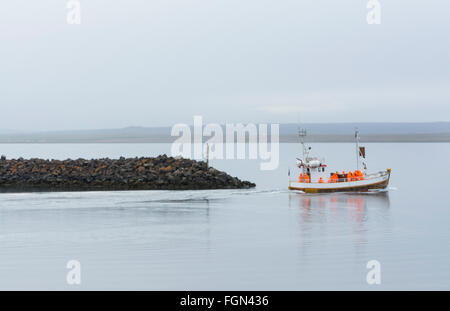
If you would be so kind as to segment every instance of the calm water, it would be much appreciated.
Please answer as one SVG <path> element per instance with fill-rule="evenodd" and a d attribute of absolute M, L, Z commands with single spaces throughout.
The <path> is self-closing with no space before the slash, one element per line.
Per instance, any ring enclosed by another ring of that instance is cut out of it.
<path fill-rule="evenodd" d="M 374 171 L 390 167 L 393 171 L 389 192 L 374 194 L 349 194 L 305 195 L 286 192 L 288 167 L 292 169 L 300 146 L 293 144 L 282 144 L 279 169 L 274 171 L 259 171 L 259 161 L 212 161 L 212 165 L 233 175 L 256 182 L 258 188 L 249 190 L 37 193 L 19 194 L 0 194 L 0 289 L 61 289 L 236 290 L 385 289 L 450 289 L 450 207 L 448 189 L 450 169 L 450 144 L 367 144 L 369 170 Z M 169 152 L 170 145 L 148 144 L 40 144 L 36 145 L 0 144 L 0 152 L 8 157 L 85 158 L 133 156 L 150 156 Z M 325 157 L 330 168 L 343 170 L 354 169 L 354 146 L 350 144 L 312 144 L 313 151 Z M 66 282 L 66 263 L 73 259 L 80 261 L 82 284 L 70 287 Z M 381 285 L 368 285 L 366 281 L 367 262 L 373 258 L 381 263 Z"/>

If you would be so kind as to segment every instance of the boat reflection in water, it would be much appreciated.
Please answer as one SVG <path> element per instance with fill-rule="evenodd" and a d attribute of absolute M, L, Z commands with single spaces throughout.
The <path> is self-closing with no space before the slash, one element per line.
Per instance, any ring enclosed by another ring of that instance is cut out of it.
<path fill-rule="evenodd" d="M 312 217 L 322 215 L 326 212 L 330 216 L 343 212 L 347 215 L 350 215 L 353 220 L 357 222 L 363 222 L 367 216 L 368 209 L 377 208 L 377 214 L 380 213 L 385 215 L 390 206 L 389 195 L 387 191 L 371 193 L 343 193 L 321 194 L 290 193 L 289 202 L 290 207 L 298 206 L 306 217 Z"/>
<path fill-rule="evenodd" d="M 367 244 L 370 234 L 389 234 L 391 230 L 390 218 L 389 216 L 390 204 L 389 195 L 387 191 L 384 192 L 370 193 L 343 193 L 319 194 L 291 193 L 289 197 L 289 205 L 293 212 L 298 213 L 298 218 L 300 234 L 303 236 L 303 242 L 307 244 L 311 243 L 317 239 L 325 238 L 325 241 L 332 237 L 335 244 L 339 238 L 344 243 L 348 242 L 359 246 Z"/>

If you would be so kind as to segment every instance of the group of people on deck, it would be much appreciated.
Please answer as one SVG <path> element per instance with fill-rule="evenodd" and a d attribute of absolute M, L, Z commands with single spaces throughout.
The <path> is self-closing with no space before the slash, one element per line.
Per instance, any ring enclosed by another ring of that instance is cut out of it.
<path fill-rule="evenodd" d="M 362 172 L 360 170 L 356 170 L 353 174 L 350 170 L 347 174 L 344 170 L 340 175 L 338 172 L 331 174 L 331 175 L 327 182 L 330 183 L 344 182 L 355 181 L 364 180 L 364 176 Z M 300 173 L 299 180 L 299 182 L 310 183 L 310 177 L 308 173 L 305 173 L 304 177 L 303 175 L 304 174 Z M 321 176 L 318 181 L 318 183 L 325 183 L 325 182 Z"/>
<path fill-rule="evenodd" d="M 328 181 L 328 183 L 344 182 L 355 181 L 364 180 L 364 176 L 362 172 L 359 170 L 357 170 L 352 173 L 350 170 L 347 174 L 344 170 L 341 174 L 337 173 L 337 172 L 332 174 Z M 339 179 L 339 174 L 342 177 L 340 178 Z"/>

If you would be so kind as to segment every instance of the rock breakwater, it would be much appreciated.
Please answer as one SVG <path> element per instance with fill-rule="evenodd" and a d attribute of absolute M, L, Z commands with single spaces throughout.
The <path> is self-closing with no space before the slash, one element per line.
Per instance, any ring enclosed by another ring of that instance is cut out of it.
<path fill-rule="evenodd" d="M 242 181 L 223 172 L 207 166 L 205 162 L 186 159 L 169 157 L 165 155 L 152 158 L 129 158 L 111 159 L 107 158 L 90 160 L 82 159 L 73 160 L 15 159 L 6 159 L 3 155 L 0 159 L 0 191 L 72 191 L 95 190 L 182 190 L 205 189 L 238 189 L 255 187 L 254 183 L 247 181 Z"/>

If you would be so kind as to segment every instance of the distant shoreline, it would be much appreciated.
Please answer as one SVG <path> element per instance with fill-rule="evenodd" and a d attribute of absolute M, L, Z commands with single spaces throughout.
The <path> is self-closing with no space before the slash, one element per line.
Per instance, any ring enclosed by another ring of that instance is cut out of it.
<path fill-rule="evenodd" d="M 330 143 L 354 142 L 354 134 L 355 128 L 359 128 L 361 142 L 399 143 L 418 142 L 450 142 L 450 122 L 429 122 L 427 123 L 327 123 L 295 124 L 289 123 L 279 124 L 279 138 L 281 143 L 299 143 L 298 132 L 300 127 L 305 128 L 307 132 L 306 141 Z M 35 144 L 40 143 L 44 144 L 53 143 L 173 143 L 178 137 L 171 136 L 172 127 L 126 127 L 128 128 L 110 129 L 84 130 L 33 132 L 17 132 L 5 130 L 0 130 L 0 144 L 15 143 L 31 143 Z M 202 136 L 205 142 L 210 138 Z M 220 125 L 225 133 L 225 125 Z M 192 134 L 195 130 L 190 127 Z M 270 128 L 267 133 L 270 137 Z M 258 125 L 254 124 L 254 128 Z"/>
<path fill-rule="evenodd" d="M 58 138 L 54 137 L 44 138 L 34 138 L 30 137 L 16 138 L 0 138 L 0 144 L 70 144 L 103 143 L 107 144 L 112 143 L 162 143 L 173 143 L 177 137 L 163 136 L 150 136 L 148 137 L 142 137 L 128 138 L 114 137 L 102 138 L 98 137 L 94 138 Z M 361 135 L 361 142 L 366 143 L 446 143 L 450 142 L 450 133 L 442 133 L 440 134 L 432 134 L 380 135 Z M 354 142 L 354 135 L 309 135 L 306 139 L 307 142 L 314 143 L 341 143 Z M 280 143 L 299 143 L 298 135 L 280 135 Z M 206 143 L 207 138 L 203 139 Z M 267 141 L 270 142 L 270 136 Z"/>

